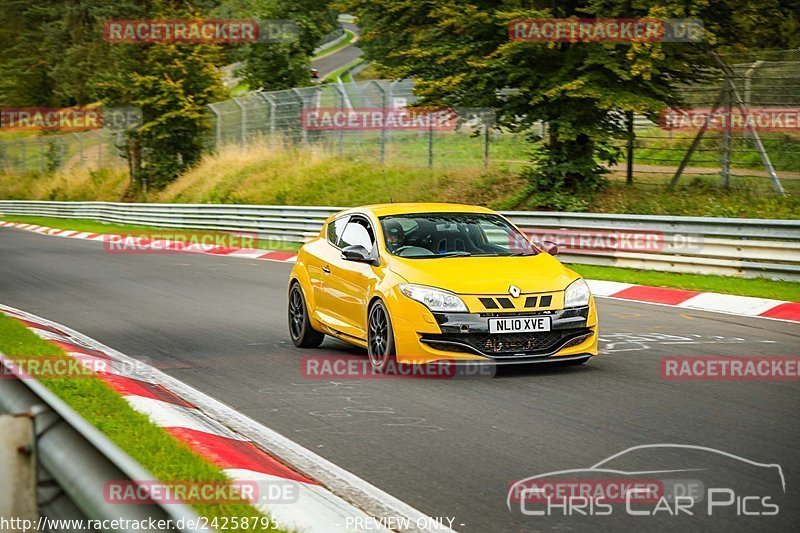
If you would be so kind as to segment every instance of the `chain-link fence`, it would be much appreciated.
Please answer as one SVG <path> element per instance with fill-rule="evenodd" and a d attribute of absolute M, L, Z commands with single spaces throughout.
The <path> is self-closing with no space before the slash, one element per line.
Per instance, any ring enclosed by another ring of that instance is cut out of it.
<path fill-rule="evenodd" d="M 346 113 L 354 110 L 401 109 L 416 102 L 412 80 L 373 80 L 349 83 L 334 83 L 274 92 L 258 92 L 209 105 L 210 129 L 204 145 L 211 152 L 230 144 L 246 147 L 256 144 L 279 148 L 312 148 L 345 157 L 423 167 L 476 167 L 494 165 L 517 167 L 527 164 L 531 147 L 522 134 L 513 134 L 496 127 L 487 113 L 464 113 L 455 129 L 350 129 L 346 128 L 316 129 L 306 127 L 303 116 L 311 111 L 325 109 Z M 669 128 L 657 117 L 635 116 L 630 123 L 628 138 L 617 139 L 623 157 L 610 176 L 619 180 L 634 180 L 639 185 L 663 188 L 692 179 L 771 194 L 783 190 L 800 193 L 800 126 L 778 128 Z M 773 109 L 796 112 L 800 107 L 800 49 L 721 56 L 715 80 L 680 88 L 686 108 L 726 114 L 740 113 L 742 109 Z M 103 166 L 121 163 L 121 135 L 103 131 L 0 140 L 0 169 L 8 172 L 49 171 L 80 166 Z M 546 134 L 546 127 L 538 124 L 535 131 Z"/>
<path fill-rule="evenodd" d="M 348 157 L 400 162 L 428 166 L 466 166 L 487 165 L 492 161 L 515 159 L 519 163 L 524 162 L 527 145 L 514 135 L 502 134 L 493 127 L 495 113 L 485 110 L 456 110 L 458 124 L 451 128 L 347 128 L 316 129 L 304 124 L 304 116 L 316 110 L 342 114 L 379 112 L 383 114 L 402 109 L 416 101 L 411 80 L 373 80 L 365 82 L 334 83 L 274 92 L 259 92 L 210 105 L 213 114 L 211 131 L 206 144 L 209 149 L 218 149 L 226 145 L 237 144 L 244 148 L 254 142 L 273 147 L 309 147 Z"/>
<path fill-rule="evenodd" d="M 668 187 L 693 179 L 760 192 L 800 192 L 800 54 L 800 50 L 788 50 L 719 55 L 714 78 L 710 81 L 681 88 L 685 109 L 676 115 L 680 119 L 709 119 L 711 124 L 704 128 L 701 120 L 686 128 L 678 124 L 670 125 L 664 114 L 660 119 L 635 116 L 632 137 L 633 176 L 640 185 Z M 756 118 L 750 127 L 736 119 L 749 115 Z M 619 146 L 626 148 L 629 141 L 622 138 Z"/>
<path fill-rule="evenodd" d="M 125 164 L 122 148 L 126 142 L 123 132 L 104 129 L 76 132 L 64 134 L 32 135 L 21 135 L 17 137 L 0 140 L 0 170 L 10 174 L 31 172 L 48 173 L 71 168 L 103 168 Z"/>

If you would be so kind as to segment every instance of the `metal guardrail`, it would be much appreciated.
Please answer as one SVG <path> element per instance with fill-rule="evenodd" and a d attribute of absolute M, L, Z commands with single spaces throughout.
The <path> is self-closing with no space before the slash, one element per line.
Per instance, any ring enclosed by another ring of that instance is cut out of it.
<path fill-rule="evenodd" d="M 53 520 L 79 520 L 116 521 L 121 526 L 114 531 L 129 533 L 149 530 L 125 528 L 125 524 L 147 523 L 151 518 L 154 522 L 171 523 L 176 526 L 171 529 L 160 529 L 152 531 L 198 532 L 202 529 L 177 529 L 177 524 L 199 524 L 198 516 L 185 504 L 175 503 L 164 504 L 148 503 L 118 504 L 105 499 L 106 483 L 127 480 L 145 483 L 156 480 L 152 475 L 51 391 L 36 380 L 28 377 L 24 379 L 0 379 L 0 413 L 27 416 L 34 420 L 35 440 L 32 452 L 36 456 L 39 482 L 39 514 Z M 0 366 L 11 360 L 0 354 Z"/>
<path fill-rule="evenodd" d="M 559 244 L 562 258 L 567 262 L 669 271 L 771 278 L 800 281 L 800 220 L 745 219 L 544 212 L 503 212 L 509 219 L 535 238 L 553 240 Z M 325 218 L 343 208 L 214 204 L 146 204 L 93 202 L 17 201 L 0 201 L 0 214 L 90 219 L 119 224 L 188 229 L 249 232 L 264 238 L 303 242 L 317 233 Z"/>

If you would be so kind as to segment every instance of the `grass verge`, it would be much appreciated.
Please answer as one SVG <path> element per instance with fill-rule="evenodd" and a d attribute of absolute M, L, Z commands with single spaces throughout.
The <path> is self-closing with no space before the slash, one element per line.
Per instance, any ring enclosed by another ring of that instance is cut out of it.
<path fill-rule="evenodd" d="M 89 422 L 100 430 L 155 477 L 165 483 L 202 482 L 225 483 L 230 481 L 219 468 L 197 455 L 186 446 L 150 421 L 148 417 L 136 411 L 117 393 L 98 377 L 92 375 L 85 377 L 76 378 L 67 377 L 40 379 L 41 383 L 56 394 Z M 38 337 L 19 322 L 0 313 L 0 351 L 12 359 L 32 356 L 54 358 L 69 357 L 57 346 Z M 245 504 L 227 504 L 211 505 L 191 505 L 197 513 L 210 518 L 254 517 L 262 514 L 253 507 Z M 278 531 L 264 528 L 256 531 Z"/>
<path fill-rule="evenodd" d="M 335 83 L 337 79 L 345 73 L 353 68 L 364 60 L 361 56 L 353 61 L 343 66 L 327 75 L 323 80 L 323 83 Z"/>
<path fill-rule="evenodd" d="M 342 139 L 345 156 L 338 156 L 339 140 L 336 136 L 322 137 L 309 136 L 308 147 L 281 146 L 277 139 L 251 144 L 244 152 L 237 146 L 226 146 L 216 153 L 204 155 L 200 162 L 163 190 L 151 190 L 146 195 L 131 189 L 125 168 L 98 170 L 80 168 L 49 174 L 0 174 L 0 198 L 26 200 L 173 202 L 287 205 L 360 205 L 388 200 L 382 168 L 396 201 L 435 201 L 468 203 L 509 210 L 541 210 L 541 195 L 528 194 L 529 183 L 519 174 L 528 156 L 520 152 L 520 141 L 505 135 L 493 140 L 489 165 L 484 169 L 480 138 L 441 132 L 435 136 L 433 168 L 429 168 L 426 136 L 392 131 L 391 141 L 386 147 L 386 164 L 382 167 L 379 161 L 379 144 L 373 134 L 352 134 Z M 627 186 L 620 172 L 613 172 L 605 188 L 593 197 L 578 198 L 561 209 L 595 212 L 664 215 L 800 219 L 800 179 L 783 179 L 788 196 L 779 196 L 770 191 L 767 178 L 734 178 L 730 189 L 721 187 L 718 176 L 687 175 L 672 192 L 665 189 L 666 175 L 636 174 L 634 186 Z"/>
<path fill-rule="evenodd" d="M 602 266 L 571 264 L 568 266 L 588 279 L 603 280 L 637 284 L 685 289 L 792 301 L 800 301 L 800 282 L 777 281 L 760 278 L 751 279 L 723 276 L 672 273 L 656 271 L 648 271 Z M 0 216 L 0 220 L 97 233 L 113 232 L 149 231 L 164 232 L 164 229 L 109 224 L 83 219 L 65 219 L 40 217 Z M 282 243 L 284 247 L 278 249 L 274 244 L 266 249 L 296 251 L 300 245 L 296 243 Z M 271 241 L 259 241 L 267 244 Z"/>
<path fill-rule="evenodd" d="M 612 281 L 643 285 L 676 288 L 681 289 L 765 298 L 788 301 L 800 301 L 800 282 L 776 281 L 763 278 L 750 279 L 724 276 L 672 273 L 656 271 L 649 271 L 601 266 L 570 264 L 569 267 L 588 279 Z"/>
<path fill-rule="evenodd" d="M 161 237 L 168 240 L 174 234 L 176 240 L 181 236 L 224 236 L 224 233 L 204 230 L 184 230 L 177 228 L 162 228 L 114 224 L 85 219 L 71 219 L 44 217 L 22 216 L 10 216 L 0 215 L 0 220 L 48 227 L 69 230 L 102 234 L 106 233 L 124 235 L 130 234 L 135 235 L 146 234 L 155 238 Z M 285 251 L 297 251 L 301 244 L 280 240 L 274 239 L 254 239 L 252 243 L 253 247 L 266 250 Z"/>

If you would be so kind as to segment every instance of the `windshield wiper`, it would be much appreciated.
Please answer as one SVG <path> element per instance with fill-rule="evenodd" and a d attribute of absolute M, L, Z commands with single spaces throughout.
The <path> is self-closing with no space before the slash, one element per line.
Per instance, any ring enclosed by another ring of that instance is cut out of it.
<path fill-rule="evenodd" d="M 448 252 L 441 254 L 436 254 L 436 257 L 464 257 L 473 255 L 469 252 L 465 251 L 451 251 L 453 252 Z"/>

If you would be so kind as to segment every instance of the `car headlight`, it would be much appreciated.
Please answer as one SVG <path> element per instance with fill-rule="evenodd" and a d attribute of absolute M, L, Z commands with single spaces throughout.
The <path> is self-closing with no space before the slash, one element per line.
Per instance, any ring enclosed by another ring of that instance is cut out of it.
<path fill-rule="evenodd" d="M 464 302 L 454 293 L 440 289 L 418 285 L 406 284 L 399 284 L 399 289 L 405 296 L 421 303 L 434 312 L 467 312 L 468 310 Z"/>
<path fill-rule="evenodd" d="M 564 297 L 564 308 L 575 307 L 580 307 L 588 305 L 591 294 L 590 288 L 584 279 L 580 278 L 571 283 L 565 290 Z"/>

